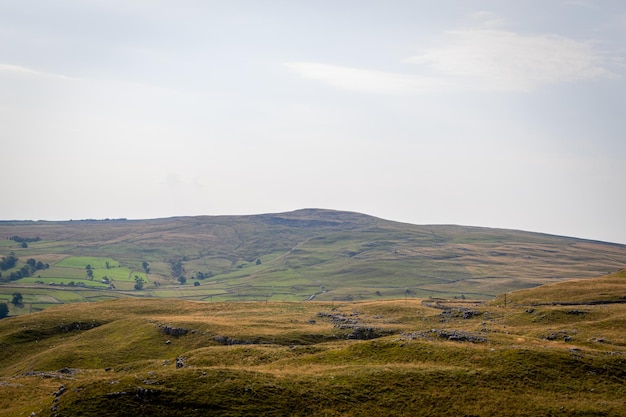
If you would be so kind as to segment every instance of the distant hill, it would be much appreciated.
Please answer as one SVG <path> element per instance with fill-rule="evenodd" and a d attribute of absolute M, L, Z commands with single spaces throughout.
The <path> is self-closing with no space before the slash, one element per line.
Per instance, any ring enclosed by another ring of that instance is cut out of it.
<path fill-rule="evenodd" d="M 143 220 L 109 220 L 0 222 L 0 256 L 15 255 L 19 260 L 14 268 L 2 271 L 0 297 L 9 300 L 17 287 L 24 296 L 24 306 L 12 306 L 11 315 L 34 311 L 59 303 L 143 296 L 214 301 L 280 301 L 325 300 L 329 301 L 429 297 L 491 299 L 502 293 L 565 280 L 600 276 L 626 267 L 626 246 L 622 245 L 521 231 L 448 225 L 416 225 L 394 222 L 357 213 L 315 209 L 306 209 L 287 213 L 240 216 L 204 216 Z M 24 269 L 28 259 L 49 267 L 42 269 L 32 269 L 26 277 L 11 279 L 11 273 Z M 87 264 L 91 267 L 91 278 L 86 273 Z M 142 289 L 134 289 L 139 280 Z"/>

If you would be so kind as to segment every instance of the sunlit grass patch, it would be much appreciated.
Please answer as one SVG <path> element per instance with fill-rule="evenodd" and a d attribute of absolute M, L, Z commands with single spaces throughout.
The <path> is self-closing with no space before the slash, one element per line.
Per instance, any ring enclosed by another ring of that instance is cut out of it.
<path fill-rule="evenodd" d="M 54 265 L 61 267 L 74 268 L 80 268 L 84 269 L 88 265 L 95 269 L 100 268 L 106 269 L 106 263 L 109 262 L 109 267 L 120 267 L 119 262 L 111 258 L 93 257 L 75 256 L 71 256 L 62 260 Z"/>
<path fill-rule="evenodd" d="M 0 344 L 7 354 L 0 358 L 1 375 L 17 377 L 32 369 L 52 373 L 68 368 L 79 370 L 61 382 L 69 389 L 57 402 L 68 413 L 115 413 L 121 399 L 130 408 L 141 407 L 152 415 L 175 415 L 181 410 L 195 415 L 186 405 L 193 403 L 196 411 L 205 414 L 216 407 L 228 414 L 254 410 L 279 415 L 297 410 L 307 415 L 580 415 L 593 414 L 618 415 L 626 390 L 623 383 L 623 357 L 616 353 L 618 332 L 610 333 L 610 327 L 622 328 L 623 305 L 587 306 L 584 313 L 568 314 L 570 307 L 546 306 L 529 313 L 526 307 L 499 307 L 484 303 L 407 299 L 355 302 L 298 302 L 214 303 L 151 299 L 128 299 L 98 303 L 71 304 L 34 314 L 0 320 Z M 391 330 L 372 340 L 355 340 L 348 337 L 354 326 Z M 545 339 L 546 332 L 565 330 L 575 336 L 572 342 Z M 453 340 L 439 335 L 466 333 L 483 336 L 479 342 Z M 580 341 L 575 338 L 590 339 L 593 332 L 604 333 L 605 341 Z M 185 329 L 182 335 L 171 333 L 172 329 Z M 546 320 L 534 320 L 535 312 Z M 43 394 L 34 400 L 46 402 Z M 90 290 L 89 298 L 99 293 Z"/>

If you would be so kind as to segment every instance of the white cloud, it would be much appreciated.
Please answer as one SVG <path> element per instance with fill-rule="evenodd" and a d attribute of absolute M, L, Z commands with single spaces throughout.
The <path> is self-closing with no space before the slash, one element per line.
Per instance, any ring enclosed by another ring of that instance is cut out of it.
<path fill-rule="evenodd" d="M 492 29 L 504 27 L 507 21 L 501 17 L 493 12 L 485 11 L 479 11 L 470 15 L 470 19 L 474 22 L 473 23 L 479 27 Z"/>
<path fill-rule="evenodd" d="M 437 71 L 443 77 L 462 78 L 474 83 L 474 88 L 509 91 L 528 91 L 542 85 L 610 77 L 612 73 L 603 67 L 603 57 L 592 48 L 591 44 L 553 35 L 544 35 L 526 36 L 505 30 L 479 29 L 448 32 L 450 41 L 441 48 L 431 49 L 422 54 L 410 58 L 406 61 Z"/>
<path fill-rule="evenodd" d="M 444 90 L 450 87 L 444 79 L 428 77 L 416 75 L 387 72 L 311 62 L 289 62 L 284 65 L 293 70 L 303 77 L 324 83 L 345 90 L 368 93 L 389 94 L 393 95 L 437 91 Z"/>
<path fill-rule="evenodd" d="M 614 76 L 604 65 L 610 62 L 608 58 L 595 50 L 590 42 L 582 42 L 556 35 L 524 35 L 496 28 L 504 22 L 486 11 L 473 15 L 473 20 L 479 20 L 480 28 L 447 32 L 441 47 L 429 49 L 418 55 L 409 58 L 404 61 L 413 64 L 414 73 L 390 72 L 313 62 L 291 62 L 284 64 L 305 78 L 324 83 L 340 89 L 366 93 L 389 94 L 408 94 L 449 91 L 531 91 L 543 85 L 607 78 Z"/>
<path fill-rule="evenodd" d="M 598 9 L 598 4 L 595 3 L 588 0 L 567 0 L 563 3 L 571 6 L 575 6 L 590 9 Z"/>
<path fill-rule="evenodd" d="M 57 74 L 44 72 L 30 68 L 17 65 L 8 64 L 4 64 L 0 63 L 0 73 L 7 73 L 15 75 L 25 76 L 29 76 L 44 77 L 53 78 L 65 80 L 80 80 L 77 78 L 75 78 Z"/>

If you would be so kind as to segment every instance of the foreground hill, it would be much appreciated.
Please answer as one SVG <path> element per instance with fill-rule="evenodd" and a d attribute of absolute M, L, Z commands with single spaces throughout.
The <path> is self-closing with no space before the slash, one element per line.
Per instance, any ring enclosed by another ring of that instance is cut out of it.
<path fill-rule="evenodd" d="M 356 213 L 309 209 L 286 213 L 245 216 L 206 216 L 145 220 L 70 221 L 66 222 L 0 222 L 0 255 L 6 257 L 13 253 L 19 260 L 13 268 L 1 272 L 0 297 L 8 301 L 16 290 L 24 296 L 22 305 L 11 306 L 11 315 L 36 311 L 60 303 L 141 296 L 219 301 L 287 301 L 314 300 L 329 301 L 424 297 L 448 297 L 490 299 L 508 291 L 576 278 L 588 278 L 616 271 L 626 266 L 626 246 L 550 235 L 509 230 L 454 226 L 421 226 L 394 222 Z M 27 276 L 17 277 L 29 259 L 33 266 Z"/>
<path fill-rule="evenodd" d="M 0 416 L 40 415 L 67 416 L 155 416 L 262 415 L 375 416 L 379 415 L 502 416 L 550 415 L 555 416 L 626 415 L 626 303 L 626 270 L 606 277 L 562 283 L 512 293 L 487 303 L 443 299 L 289 303 L 208 303 L 181 300 L 131 299 L 67 305 L 0 321 Z M 557 286 L 559 304 L 545 304 Z M 586 290 L 589 283 L 603 291 L 603 296 Z"/>

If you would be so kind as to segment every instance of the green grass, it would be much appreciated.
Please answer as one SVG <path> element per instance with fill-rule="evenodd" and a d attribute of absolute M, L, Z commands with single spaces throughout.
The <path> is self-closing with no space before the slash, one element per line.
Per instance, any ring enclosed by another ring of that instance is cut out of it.
<path fill-rule="evenodd" d="M 138 276 L 147 282 L 147 275 L 142 271 L 131 270 L 127 268 L 111 268 L 109 269 L 100 269 L 94 270 L 94 279 L 101 279 L 106 276 L 116 281 L 134 281 L 134 277 Z"/>
<path fill-rule="evenodd" d="M 159 416 L 194 415 L 433 416 L 522 416 L 535 415 L 576 416 L 598 415 L 625 416 L 626 385 L 624 381 L 626 304 L 585 305 L 599 299 L 596 293 L 579 296 L 584 280 L 560 285 L 561 302 L 584 303 L 576 305 L 547 305 L 483 303 L 458 300 L 418 299 L 351 302 L 292 302 L 228 303 L 146 299 L 134 299 L 65 305 L 0 321 L 0 411 L 0 416 L 46 414 L 54 404 L 59 415 L 144 415 Z M 515 300 L 543 299 L 554 291 L 548 286 L 509 295 Z M 603 288 L 605 302 L 622 293 L 621 286 L 603 286 L 618 278 L 623 279 L 622 275 L 598 279 L 595 284 Z M 346 339 L 355 327 L 377 329 L 380 337 L 369 340 Z M 474 342 L 437 337 L 438 332 L 474 335 L 482 339 Z M 164 326 L 188 329 L 187 334 L 178 337 L 162 333 Z M 572 340 L 546 338 L 552 334 L 568 334 Z M 50 396 L 63 384 L 67 391 L 56 396 Z M 183 359 L 184 367 L 176 369 L 176 358 Z M 329 315 L 344 320 L 334 324 Z M 464 319 L 463 311 L 474 312 Z"/>
<path fill-rule="evenodd" d="M 109 258 L 81 257 L 68 257 L 55 264 L 48 269 L 37 271 L 35 276 L 43 278 L 59 278 L 66 282 L 69 280 L 75 280 L 86 279 L 87 274 L 85 268 L 87 264 L 92 266 L 94 285 L 105 277 L 117 281 L 121 281 L 134 282 L 134 277 L 137 276 L 147 282 L 148 278 L 144 271 L 133 270 L 125 267 L 120 267 L 118 262 Z M 105 268 L 107 260 L 109 263 L 109 268 Z M 28 282 L 24 280 L 20 282 Z"/>
<path fill-rule="evenodd" d="M 80 288 L 57 285 L 53 286 L 45 285 L 33 285 L 32 287 L 21 285 L 2 285 L 0 288 L 0 302 L 4 302 L 8 303 L 10 316 L 14 316 L 31 313 L 52 307 L 61 304 L 65 304 L 91 302 L 109 299 L 117 299 L 126 296 L 118 292 L 105 291 L 96 289 Z M 23 304 L 15 306 L 11 304 L 12 296 L 16 291 L 23 295 Z"/>
<path fill-rule="evenodd" d="M 36 284 L 41 283 L 51 285 L 68 285 L 72 282 L 74 282 L 76 286 L 80 283 L 84 284 L 86 287 L 99 288 L 103 289 L 108 287 L 108 285 L 101 282 L 94 280 L 82 279 L 62 278 L 58 277 L 46 278 L 42 277 L 40 278 L 30 277 L 28 278 L 24 278 L 20 280 L 20 284 Z"/>
<path fill-rule="evenodd" d="M 55 264 L 55 266 L 61 267 L 85 269 L 87 265 L 91 265 L 92 269 L 106 269 L 106 262 L 109 262 L 110 267 L 120 267 L 119 262 L 111 258 L 89 257 L 81 257 L 71 256 L 73 257 L 68 257 Z"/>

